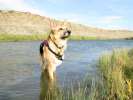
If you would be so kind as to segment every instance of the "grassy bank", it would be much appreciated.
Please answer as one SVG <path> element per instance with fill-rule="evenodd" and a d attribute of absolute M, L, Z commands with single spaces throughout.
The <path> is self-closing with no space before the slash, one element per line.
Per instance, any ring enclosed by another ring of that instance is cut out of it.
<path fill-rule="evenodd" d="M 8 34 L 0 34 L 0 41 L 30 41 L 43 40 L 47 38 L 47 37 L 46 33 L 45 35 L 41 34 L 36 35 L 38 34 L 28 35 L 22 35 Z"/>
<path fill-rule="evenodd" d="M 129 51 L 125 50 L 114 50 L 112 54 L 108 54 L 103 56 L 100 58 L 98 66 L 100 67 L 103 79 L 103 87 L 102 91 L 104 91 L 104 98 L 106 98 L 108 100 L 133 100 L 133 90 L 132 92 L 133 84 L 133 49 Z"/>
<path fill-rule="evenodd" d="M 99 39 L 95 37 L 83 36 L 78 36 L 72 35 L 70 38 L 70 40 L 99 40 Z"/>
<path fill-rule="evenodd" d="M 47 38 L 47 34 L 40 34 L 26 35 L 22 35 L 8 34 L 0 34 L 0 41 L 30 41 L 43 40 Z M 86 36 L 72 36 L 71 35 L 70 40 L 95 40 L 98 38 Z"/>

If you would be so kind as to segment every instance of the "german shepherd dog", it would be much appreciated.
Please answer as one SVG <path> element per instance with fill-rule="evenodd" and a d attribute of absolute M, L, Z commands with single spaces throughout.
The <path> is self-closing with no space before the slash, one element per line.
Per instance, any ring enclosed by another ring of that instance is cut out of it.
<path fill-rule="evenodd" d="M 64 58 L 64 52 L 67 46 L 67 42 L 69 35 L 70 37 L 71 32 L 68 28 L 63 25 L 59 25 L 61 26 L 55 26 L 57 27 L 50 26 L 52 27 L 48 37 L 46 41 L 45 39 L 40 45 L 40 54 L 42 62 L 42 70 L 40 82 L 40 100 L 46 100 L 47 98 L 48 97 L 52 95 L 52 97 L 52 98 L 56 97 L 55 96 L 53 97 L 53 95 L 56 93 L 53 93 L 53 91 L 56 87 L 56 79 L 55 75 L 56 67 L 60 65 L 62 62 Z M 55 99 L 52 99 L 53 100 Z"/>
<path fill-rule="evenodd" d="M 69 35 L 70 37 L 71 31 L 72 30 L 69 30 L 65 25 L 59 25 L 61 26 L 57 26 L 51 29 L 50 33 L 47 39 L 48 40 L 45 40 L 41 43 L 40 48 L 40 53 L 42 61 L 42 71 L 45 72 L 48 77 L 48 79 L 53 80 L 54 78 L 54 74 L 56 70 L 56 67 L 60 65 L 62 62 L 64 58 L 64 52 L 67 46 L 67 42 Z"/>

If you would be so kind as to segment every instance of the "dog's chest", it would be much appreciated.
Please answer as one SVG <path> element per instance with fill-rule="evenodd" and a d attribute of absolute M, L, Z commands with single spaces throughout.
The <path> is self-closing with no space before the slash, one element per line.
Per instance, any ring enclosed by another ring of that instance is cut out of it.
<path fill-rule="evenodd" d="M 62 64 L 62 61 L 57 58 L 58 57 L 53 57 L 53 61 L 52 61 L 55 66 L 57 67 Z"/>
<path fill-rule="evenodd" d="M 51 63 L 55 66 L 57 67 L 62 64 L 62 60 L 59 60 L 56 56 L 52 56 L 51 62 L 52 61 Z"/>

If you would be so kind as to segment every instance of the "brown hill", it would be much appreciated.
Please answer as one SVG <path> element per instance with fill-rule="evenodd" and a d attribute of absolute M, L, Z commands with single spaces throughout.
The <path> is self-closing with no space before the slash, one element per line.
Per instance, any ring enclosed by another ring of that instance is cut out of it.
<path fill-rule="evenodd" d="M 10 11 L 6 11 L 0 10 L 0 34 L 28 34 L 26 35 L 35 34 L 46 34 L 49 30 L 49 19 L 48 17 L 32 14 L 28 12 Z M 71 25 L 73 35 L 78 35 L 94 37 L 103 38 L 132 38 L 133 36 L 133 31 L 123 30 L 107 30 L 96 28 L 90 27 L 83 25 L 74 23 L 70 23 Z M 51 20 L 58 24 L 59 23 L 61 23 L 61 21 L 55 20 Z"/>

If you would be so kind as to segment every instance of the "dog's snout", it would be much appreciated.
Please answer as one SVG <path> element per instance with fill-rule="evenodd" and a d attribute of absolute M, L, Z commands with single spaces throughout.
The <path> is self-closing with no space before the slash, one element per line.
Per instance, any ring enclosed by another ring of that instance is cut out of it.
<path fill-rule="evenodd" d="M 70 30 L 66 31 L 69 33 L 67 34 L 71 34 L 71 31 Z"/>

